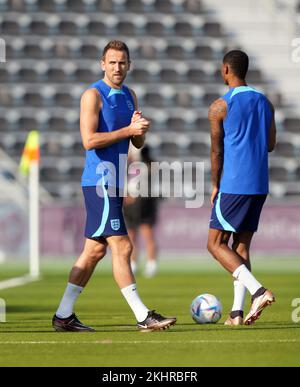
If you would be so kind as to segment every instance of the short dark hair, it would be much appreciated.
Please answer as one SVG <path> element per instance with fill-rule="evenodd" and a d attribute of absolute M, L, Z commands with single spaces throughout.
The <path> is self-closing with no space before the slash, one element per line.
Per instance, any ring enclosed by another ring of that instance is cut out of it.
<path fill-rule="evenodd" d="M 224 64 L 228 64 L 235 75 L 241 79 L 245 79 L 248 69 L 249 64 L 249 60 L 248 55 L 244 52 L 240 50 L 232 50 L 225 54 L 223 61 Z"/>
<path fill-rule="evenodd" d="M 128 61 L 129 63 L 130 61 L 130 56 L 128 47 L 124 42 L 117 40 L 112 40 L 104 47 L 102 55 L 102 58 L 104 61 L 106 53 L 109 49 L 112 49 L 120 51 L 125 51 L 127 55 Z"/>

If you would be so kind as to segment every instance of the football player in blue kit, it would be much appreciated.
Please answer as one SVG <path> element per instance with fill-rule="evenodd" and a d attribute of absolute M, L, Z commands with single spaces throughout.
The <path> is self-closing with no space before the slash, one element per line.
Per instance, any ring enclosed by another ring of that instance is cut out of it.
<path fill-rule="evenodd" d="M 71 270 L 68 283 L 58 308 L 52 320 L 53 328 L 57 331 L 94 331 L 94 329 L 80 322 L 74 313 L 73 308 L 75 302 L 90 278 L 97 264 L 106 254 L 107 246 L 111 248 L 113 273 L 116 282 L 134 314 L 137 321 L 137 328 L 142 331 L 149 331 L 165 329 L 176 323 L 176 317 L 166 318 L 145 306 L 139 296 L 135 279 L 131 269 L 130 260 L 132 246 L 124 222 L 122 209 L 124 181 L 126 172 L 126 162 L 130 140 L 135 147 L 140 148 L 144 145 L 145 135 L 151 123 L 138 111 L 137 97 L 134 92 L 123 83 L 130 67 L 130 55 L 127 45 L 120 41 L 110 41 L 104 49 L 101 62 L 104 78 L 91 85 L 82 95 L 80 111 L 80 127 L 83 146 L 86 151 L 86 160 L 82 178 L 82 185 L 87 215 L 85 234 L 85 244 L 82 252 Z"/>
<path fill-rule="evenodd" d="M 274 295 L 257 280 L 251 272 L 250 255 L 249 251 L 252 238 L 258 227 L 260 214 L 268 193 L 268 153 L 274 149 L 276 141 L 276 129 L 274 117 L 274 109 L 271 103 L 262 93 L 247 85 L 245 80 L 249 61 L 247 54 L 239 50 L 234 50 L 227 53 L 224 57 L 221 71 L 224 82 L 229 86 L 229 91 L 210 105 L 209 112 L 209 117 L 211 129 L 211 161 L 212 189 L 211 202 L 213 206 L 208 239 L 208 250 L 234 278 L 234 300 L 231 313 L 225 323 L 227 325 L 253 324 L 259 317 L 264 308 L 275 301 Z M 252 295 L 252 303 L 248 315 L 243 319 L 244 304 L 247 289 Z M 233 239 L 232 247 L 228 246 L 231 235 Z"/>

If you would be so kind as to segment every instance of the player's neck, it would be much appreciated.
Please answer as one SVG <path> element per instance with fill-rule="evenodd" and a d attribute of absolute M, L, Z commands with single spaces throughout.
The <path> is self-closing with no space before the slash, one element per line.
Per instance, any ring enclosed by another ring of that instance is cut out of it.
<path fill-rule="evenodd" d="M 229 88 L 234 88 L 242 86 L 247 86 L 247 84 L 245 80 L 237 79 L 239 78 L 235 78 L 231 80 L 228 83 Z"/>
<path fill-rule="evenodd" d="M 122 84 L 117 85 L 113 83 L 105 76 L 104 75 L 103 81 L 110 87 L 114 89 L 120 89 L 122 88 Z"/>

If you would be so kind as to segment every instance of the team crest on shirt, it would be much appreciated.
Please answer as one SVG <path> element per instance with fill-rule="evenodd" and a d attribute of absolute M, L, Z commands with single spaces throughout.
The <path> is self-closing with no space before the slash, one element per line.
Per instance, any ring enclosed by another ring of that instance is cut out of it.
<path fill-rule="evenodd" d="M 120 228 L 120 219 L 113 219 L 109 222 L 111 222 L 111 228 L 115 231 L 119 230 Z"/>
<path fill-rule="evenodd" d="M 133 111 L 134 109 L 134 107 L 131 101 L 130 100 L 126 100 L 127 105 L 129 109 Z"/>

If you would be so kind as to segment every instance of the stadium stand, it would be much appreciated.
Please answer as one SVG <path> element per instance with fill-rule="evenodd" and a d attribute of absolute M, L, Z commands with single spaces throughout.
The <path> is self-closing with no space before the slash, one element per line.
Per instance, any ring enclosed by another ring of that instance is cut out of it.
<path fill-rule="evenodd" d="M 157 160 L 180 159 L 190 161 L 204 160 L 205 164 L 207 193 L 209 189 L 209 127 L 207 119 L 207 106 L 227 90 L 221 83 L 219 71 L 220 62 L 225 52 L 230 48 L 228 31 L 213 11 L 198 0 L 12 0 L 1 0 L 0 5 L 0 35 L 6 42 L 7 63 L 0 63 L 0 146 L 17 161 L 28 130 L 39 129 L 42 134 L 42 146 L 41 178 L 43 184 L 54 197 L 64 200 L 81 198 L 80 179 L 84 156 L 79 133 L 79 99 L 87 85 L 102 77 L 98 61 L 103 47 L 111 38 L 119 38 L 127 42 L 130 48 L 133 62 L 127 81 L 136 90 L 144 114 L 152 118 L 153 124 L 147 140 Z M 251 67 L 248 76 L 249 83 L 266 92 L 278 110 L 277 121 L 279 132 L 277 149 L 270 159 L 271 193 L 276 197 L 299 195 L 300 157 L 300 117 L 290 111 L 280 93 L 259 67 Z"/>

